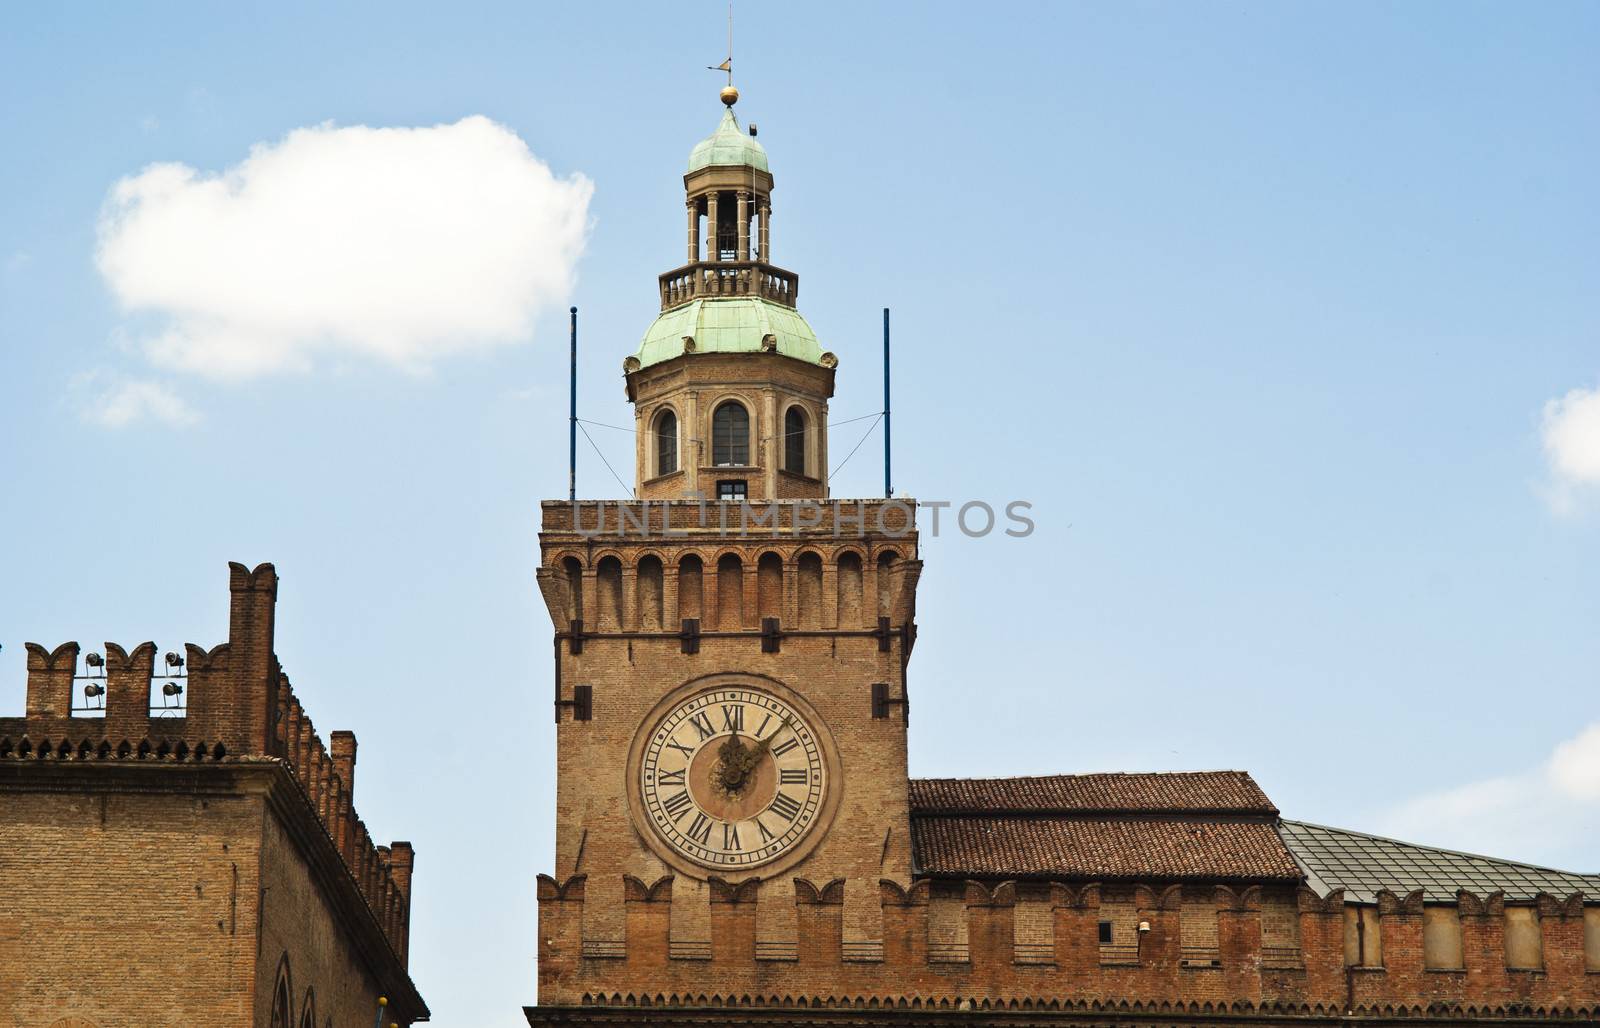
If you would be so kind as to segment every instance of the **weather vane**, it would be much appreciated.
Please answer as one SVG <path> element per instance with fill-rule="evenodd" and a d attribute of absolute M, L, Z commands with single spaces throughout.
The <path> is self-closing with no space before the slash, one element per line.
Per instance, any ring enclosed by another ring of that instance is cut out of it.
<path fill-rule="evenodd" d="M 713 70 L 726 72 L 728 76 L 728 85 L 722 90 L 721 97 L 724 103 L 730 107 L 738 100 L 738 90 L 733 86 L 732 75 L 733 43 L 733 4 L 730 0 L 728 11 L 728 57 L 718 66 L 707 66 L 709 70 Z"/>

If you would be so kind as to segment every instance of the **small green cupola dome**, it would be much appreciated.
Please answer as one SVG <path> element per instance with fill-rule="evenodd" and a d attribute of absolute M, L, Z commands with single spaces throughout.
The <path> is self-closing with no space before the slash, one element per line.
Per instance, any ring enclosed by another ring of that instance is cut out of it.
<path fill-rule="evenodd" d="M 725 111 L 716 131 L 693 148 L 688 161 L 687 172 L 692 173 L 713 166 L 749 167 L 762 172 L 770 172 L 765 151 L 759 142 L 740 127 L 730 106 Z"/>
<path fill-rule="evenodd" d="M 825 352 L 807 321 L 794 308 L 752 296 L 699 298 L 661 313 L 648 329 L 630 363 L 630 369 L 654 365 L 688 353 L 774 353 L 829 368 L 838 364 L 833 354 Z"/>

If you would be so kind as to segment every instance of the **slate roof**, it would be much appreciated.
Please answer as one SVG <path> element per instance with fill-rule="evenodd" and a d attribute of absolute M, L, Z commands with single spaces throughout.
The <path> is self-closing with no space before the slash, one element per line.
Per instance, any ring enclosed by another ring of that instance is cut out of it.
<path fill-rule="evenodd" d="M 1528 900 L 1542 891 L 1562 899 L 1576 891 L 1600 897 L 1600 875 L 1575 874 L 1511 861 L 1413 844 L 1341 829 L 1288 820 L 1279 824 L 1279 833 L 1307 878 L 1307 884 L 1321 895 L 1342 887 L 1349 902 L 1373 903 L 1380 888 L 1402 896 L 1421 888 L 1426 901 L 1455 902 L 1457 890 L 1467 890 L 1482 895 L 1503 890 L 1507 899 Z"/>
<path fill-rule="evenodd" d="M 998 779 L 922 779 L 910 781 L 913 853 L 919 874 L 945 877 L 1168 881 L 1299 882 L 1303 875 L 1274 829 L 1277 810 L 1247 773 L 1234 771 L 1182 773 L 1072 775 Z"/>

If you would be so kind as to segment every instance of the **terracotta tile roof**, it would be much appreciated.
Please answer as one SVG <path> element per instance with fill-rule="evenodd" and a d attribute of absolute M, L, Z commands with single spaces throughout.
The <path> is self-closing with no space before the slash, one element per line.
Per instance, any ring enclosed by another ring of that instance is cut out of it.
<path fill-rule="evenodd" d="M 1187 819 L 1113 819 L 920 816 L 912 819 L 913 843 L 919 874 L 982 878 L 1040 877 L 1087 879 L 1299 881 L 1302 874 L 1270 823 Z"/>
<path fill-rule="evenodd" d="M 1300 881 L 1303 874 L 1274 828 L 1278 810 L 1247 773 L 1235 771 L 1181 773 L 1115 773 L 996 779 L 920 779 L 910 781 L 913 849 L 919 874 L 983 878 L 1137 879 L 1150 882 L 1179 880 Z"/>
<path fill-rule="evenodd" d="M 910 803 L 914 814 L 950 813 L 1017 814 L 1062 813 L 1225 813 L 1275 816 L 1279 811 L 1247 773 L 1238 771 L 1158 773 L 1112 773 L 988 779 L 913 779 L 910 783 Z"/>

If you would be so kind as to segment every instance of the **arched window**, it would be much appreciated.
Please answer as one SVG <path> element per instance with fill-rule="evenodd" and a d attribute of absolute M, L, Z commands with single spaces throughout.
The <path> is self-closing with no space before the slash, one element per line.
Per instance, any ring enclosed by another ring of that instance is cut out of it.
<path fill-rule="evenodd" d="M 302 1000 L 300 1023 L 300 1028 L 317 1028 L 314 991 L 309 986 Z"/>
<path fill-rule="evenodd" d="M 758 616 L 763 618 L 772 617 L 782 618 L 783 598 L 783 560 L 776 552 L 767 552 L 760 556 L 757 566 L 758 592 Z"/>
<path fill-rule="evenodd" d="M 666 475 L 675 472 L 678 467 L 678 425 L 675 413 L 669 409 L 661 412 L 657 417 L 655 427 L 656 475 Z"/>
<path fill-rule="evenodd" d="M 658 631 L 662 629 L 664 617 L 664 569 L 661 560 L 653 555 L 647 555 L 638 562 L 636 578 L 636 607 L 639 613 L 640 628 L 647 631 Z"/>
<path fill-rule="evenodd" d="M 569 622 L 580 620 L 583 616 L 583 571 L 581 563 L 574 557 L 569 556 L 563 559 L 562 565 L 569 585 L 569 603 L 567 614 Z"/>
<path fill-rule="evenodd" d="M 743 568 L 741 558 L 734 554 L 725 554 L 718 560 L 716 580 L 718 627 L 723 630 L 736 630 L 744 627 L 743 584 Z"/>
<path fill-rule="evenodd" d="M 838 625 L 842 628 L 859 628 L 862 618 L 863 582 L 863 570 L 861 557 L 853 551 L 846 551 L 838 557 L 837 584 L 837 611 Z"/>
<path fill-rule="evenodd" d="M 729 400 L 717 407 L 713 415 L 712 433 L 713 439 L 713 463 L 719 466 L 741 466 L 749 464 L 749 416 L 744 406 L 735 401 Z"/>
<path fill-rule="evenodd" d="M 285 953 L 280 960 L 270 1013 L 270 1028 L 292 1028 L 293 1019 L 290 975 L 287 954 Z"/>
<path fill-rule="evenodd" d="M 614 556 L 606 556 L 599 561 L 596 574 L 597 602 L 597 614 L 600 630 L 617 630 L 622 627 L 623 615 L 623 600 L 622 567 L 620 560 Z"/>
<path fill-rule="evenodd" d="M 784 466 L 786 470 L 802 475 L 806 473 L 806 417 L 804 411 L 797 405 L 788 409 L 785 415 L 785 431 Z"/>
<path fill-rule="evenodd" d="M 686 554 L 680 559 L 678 578 L 678 619 L 700 619 L 703 615 L 703 564 L 700 558 L 693 554 Z"/>
<path fill-rule="evenodd" d="M 822 607 L 823 570 L 821 557 L 817 553 L 807 551 L 798 557 L 798 582 L 797 609 L 800 629 L 816 629 L 821 627 Z"/>

